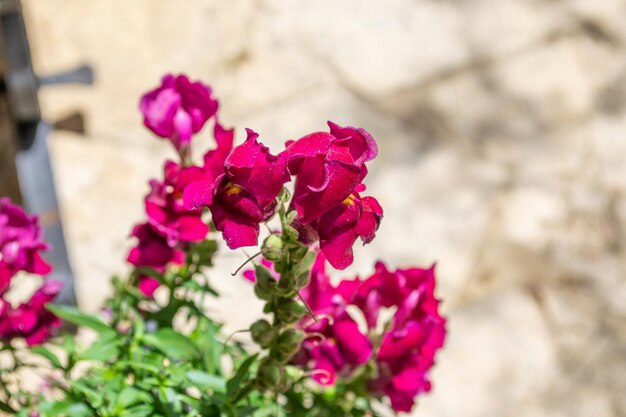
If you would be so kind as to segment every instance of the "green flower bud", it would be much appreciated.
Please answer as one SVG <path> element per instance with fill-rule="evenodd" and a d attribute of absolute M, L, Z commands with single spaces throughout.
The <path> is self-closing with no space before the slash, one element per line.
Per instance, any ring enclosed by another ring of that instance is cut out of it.
<path fill-rule="evenodd" d="M 278 261 L 283 257 L 284 253 L 283 249 L 284 245 L 281 237 L 275 234 L 272 234 L 266 238 L 262 246 L 261 252 L 264 258 L 271 261 Z"/>
<path fill-rule="evenodd" d="M 266 358 L 261 361 L 257 373 L 257 380 L 263 388 L 275 390 L 278 387 L 282 386 L 284 381 L 284 370 L 276 364 L 271 358 Z"/>
<path fill-rule="evenodd" d="M 297 288 L 296 287 L 296 283 L 291 273 L 287 273 L 282 275 L 279 281 L 276 286 L 276 291 L 279 296 L 290 298 L 294 296 L 296 292 Z"/>
<path fill-rule="evenodd" d="M 310 275 L 311 275 L 309 271 L 306 271 L 295 276 L 295 284 L 298 289 L 302 289 L 308 285 L 310 279 Z"/>
<path fill-rule="evenodd" d="M 272 348 L 271 355 L 278 363 L 286 363 L 299 351 L 301 344 L 305 336 L 304 332 L 296 329 L 288 329 L 279 335 L 276 343 Z"/>
<path fill-rule="evenodd" d="M 284 298 L 279 300 L 278 301 L 276 307 L 276 315 L 279 320 L 284 323 L 291 323 L 295 322 L 301 318 L 307 311 L 305 307 L 300 303 L 292 299 Z"/>
<path fill-rule="evenodd" d="M 258 264 L 255 269 L 256 281 L 254 289 L 256 294 L 260 299 L 268 301 L 272 298 L 276 285 L 276 281 L 268 269 Z"/>
<path fill-rule="evenodd" d="M 299 237 L 299 233 L 296 229 L 289 225 L 287 225 L 283 228 L 283 232 L 288 239 L 292 241 L 296 241 L 297 242 Z"/>
<path fill-rule="evenodd" d="M 276 337 L 278 331 L 266 320 L 262 319 L 257 321 L 252 325 L 250 329 L 252 338 L 257 344 L 263 348 L 268 348 Z"/>

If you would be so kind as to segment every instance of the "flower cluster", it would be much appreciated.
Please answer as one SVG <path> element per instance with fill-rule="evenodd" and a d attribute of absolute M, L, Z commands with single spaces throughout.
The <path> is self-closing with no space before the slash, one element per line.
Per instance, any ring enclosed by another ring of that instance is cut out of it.
<path fill-rule="evenodd" d="M 295 362 L 316 370 L 313 378 L 322 385 L 331 385 L 335 383 L 337 376 L 348 376 L 358 367 L 365 364 L 371 357 L 373 350 L 373 345 L 366 334 L 359 327 L 357 323 L 347 310 L 348 305 L 331 283 L 330 279 L 325 270 L 326 261 L 323 255 L 319 253 L 313 266 L 309 284 L 300 292 L 303 298 L 317 319 L 306 317 L 298 324 L 307 334 L 312 335 L 304 340 L 301 350 L 295 358 Z"/>
<path fill-rule="evenodd" d="M 323 385 L 333 385 L 339 377 L 349 377 L 360 367 L 370 362 L 375 365 L 376 373 L 368 380 L 368 386 L 374 396 L 388 396 L 392 406 L 397 412 L 410 412 L 418 395 L 431 389 L 428 374 L 435 362 L 435 354 L 443 345 L 445 337 L 445 320 L 438 311 L 439 301 L 434 297 L 435 283 L 434 267 L 426 269 L 417 268 L 401 269 L 392 272 L 381 262 L 376 263 L 375 272 L 365 280 L 358 279 L 344 280 L 334 287 L 325 269 L 326 260 L 321 252 L 314 261 L 308 285 L 301 290 L 300 294 L 314 315 L 304 317 L 297 325 L 307 334 L 298 353 L 293 358 L 294 363 L 313 370 L 313 379 Z M 396 310 L 389 323 L 379 323 L 382 308 Z M 357 308 L 359 313 L 365 320 L 366 328 L 361 328 L 349 310 L 351 306 Z M 253 271 L 246 271 L 243 276 L 252 281 L 257 280 Z M 273 270 L 271 263 L 264 261 L 263 265 Z M 274 272 L 275 279 L 279 280 L 280 276 Z"/>
<path fill-rule="evenodd" d="M 232 150 L 224 162 L 224 172 L 215 178 L 214 182 L 196 183 L 192 189 L 186 193 L 188 207 L 209 206 L 216 229 L 223 233 L 227 244 L 231 249 L 258 244 L 259 224 L 272 217 L 277 203 L 276 199 L 282 187 L 289 179 L 285 159 L 271 154 L 268 148 L 258 142 L 258 135 L 248 128 L 246 141 Z"/>
<path fill-rule="evenodd" d="M 258 141 L 258 134 L 247 128 L 247 141 L 233 148 L 233 131 L 224 130 L 217 120 L 217 101 L 212 98 L 211 88 L 198 82 L 190 82 L 186 76 L 165 75 L 159 87 L 143 96 L 140 105 L 145 125 L 157 135 L 169 139 L 184 161 L 188 163 L 191 137 L 212 117 L 216 117 L 215 132 L 217 147 L 206 154 L 203 167 L 192 167 L 181 184 L 157 183 L 152 186 L 156 198 L 163 199 L 163 186 L 182 188 L 185 209 L 209 208 L 216 229 L 222 233 L 229 249 L 258 245 L 260 226 L 275 214 L 277 196 L 285 184 L 295 177 L 295 185 L 291 207 L 297 214 L 293 222 L 303 243 L 310 244 L 318 241 L 322 251 L 335 268 L 344 269 L 353 262 L 352 246 L 359 237 L 365 244 L 372 240 L 383 216 L 382 208 L 373 197 L 360 197 L 365 188 L 362 182 L 368 172 L 365 163 L 375 158 L 378 152 L 376 142 L 368 132 L 361 128 L 345 127 L 329 122 L 330 131 L 313 133 L 286 144 L 286 149 L 277 155 L 272 154 L 267 147 Z M 171 221 L 166 230 L 156 230 L 161 234 L 178 231 Z M 168 217 L 159 212 L 159 217 Z M 134 237 L 143 238 L 134 232 Z M 175 247 L 170 240 L 169 247 Z"/>
<path fill-rule="evenodd" d="M 282 154 L 287 158 L 290 173 L 296 177 L 295 189 L 292 204 L 297 213 L 296 222 L 303 242 L 313 242 L 319 240 L 321 249 L 332 266 L 338 269 L 344 269 L 353 262 L 352 247 L 357 238 L 361 238 L 364 244 L 370 242 L 373 238 L 382 218 L 383 212 L 376 199 L 369 197 L 362 198 L 359 193 L 365 189 L 362 182 L 367 173 L 365 163 L 375 158 L 378 152 L 376 142 L 368 132 L 363 129 L 339 126 L 329 121 L 330 132 L 317 132 L 306 136 L 296 141 L 288 142 L 286 150 Z"/>
<path fill-rule="evenodd" d="M 271 233 L 262 245 L 263 265 L 243 275 L 254 281 L 256 295 L 267 302 L 265 312 L 275 314 L 274 324 L 259 319 L 251 328 L 253 340 L 270 351 L 258 369 L 258 384 L 267 387 L 283 387 L 285 383 L 284 365 L 290 363 L 312 370 L 313 378 L 322 385 L 333 385 L 338 378 L 362 375 L 372 396 L 389 398 L 395 411 L 410 411 L 419 393 L 431 390 L 428 374 L 445 336 L 445 321 L 438 313 L 438 301 L 434 296 L 435 278 L 434 269 L 409 268 L 391 272 L 381 263 L 376 264 L 375 274 L 364 280 L 352 279 L 333 285 L 326 271 L 326 261 L 336 269 L 346 269 L 353 261 L 353 247 L 358 238 L 365 244 L 372 241 L 383 217 L 382 207 L 374 197 L 364 196 L 367 164 L 379 154 L 376 141 L 366 130 L 329 123 L 329 132 L 315 132 L 285 143 L 285 149 L 275 155 L 259 141 L 259 135 L 248 128 L 246 141 L 234 146 L 234 131 L 224 129 L 217 120 L 217 106 L 209 87 L 181 76 L 167 75 L 160 87 L 144 95 L 140 106 L 146 126 L 159 136 L 169 139 L 181 158 L 181 163 L 166 162 L 164 181 L 151 181 L 151 193 L 145 199 L 148 221 L 136 227 L 132 235 L 139 240 L 127 259 L 137 267 L 147 266 L 162 273 L 170 265 L 182 264 L 190 244 L 204 240 L 209 230 L 203 220 L 203 209 L 208 209 L 213 223 L 231 249 L 259 245 L 260 227 L 279 212 L 282 230 Z M 213 116 L 215 120 L 214 132 L 216 147 L 205 154 L 202 166 L 191 165 L 190 139 Z M 159 284 L 153 278 L 143 277 L 138 287 L 149 296 Z M 388 323 L 378 323 L 384 308 L 394 312 Z M 285 186 L 293 180 L 293 191 L 290 198 Z M 310 314 L 295 299 L 296 295 L 303 300 Z M 365 325 L 360 326 L 355 311 L 364 318 Z"/>
<path fill-rule="evenodd" d="M 358 307 L 365 317 L 369 330 L 376 329 L 382 308 L 394 308 L 395 312 L 389 328 L 382 336 L 375 358 L 378 370 L 378 376 L 371 382 L 370 387 L 375 393 L 388 395 L 395 411 L 410 411 L 418 394 L 430 391 L 431 385 L 427 375 L 434 364 L 435 353 L 443 346 L 446 332 L 445 327 L 445 320 L 438 311 L 439 302 L 434 295 L 436 281 L 434 267 L 426 269 L 417 268 L 401 269 L 391 272 L 382 262 L 378 262 L 372 275 L 363 281 L 357 279 L 344 281 L 338 285 L 338 291 L 347 302 Z"/>
<path fill-rule="evenodd" d="M 284 184 L 290 181 L 290 175 L 296 176 L 295 189 L 291 205 L 296 213 L 293 225 L 298 229 L 302 243 L 311 244 L 319 240 L 321 249 L 335 268 L 344 269 L 353 262 L 352 247 L 357 238 L 368 244 L 373 238 L 382 218 L 382 209 L 374 197 L 361 197 L 359 193 L 366 188 L 361 182 L 367 173 L 365 162 L 372 159 L 377 153 L 375 141 L 364 129 L 343 128 L 329 122 L 330 133 L 318 132 L 288 143 L 284 152 L 273 156 L 267 147 L 257 141 L 259 135 L 248 129 L 247 141 L 233 149 L 224 161 L 224 173 L 211 181 L 198 181 L 187 188 L 184 195 L 186 208 L 208 207 L 218 230 L 223 233 L 226 243 L 231 249 L 258 244 L 259 224 L 268 220 L 274 215 L 277 197 Z"/>
<path fill-rule="evenodd" d="M 127 261 L 138 268 L 146 267 L 161 273 L 170 265 L 182 265 L 185 260 L 185 253 L 190 244 L 205 240 L 210 228 L 202 219 L 202 212 L 184 203 L 183 196 L 193 189 L 195 198 L 202 198 L 204 184 L 214 184 L 215 178 L 223 174 L 225 160 L 233 148 L 234 131 L 226 129 L 217 120 L 217 101 L 212 98 L 211 88 L 199 82 L 190 82 L 186 76 L 165 75 L 162 80 L 162 85 L 141 97 L 140 108 L 146 126 L 157 135 L 170 141 L 179 154 L 181 162 L 166 161 L 162 180 L 152 179 L 149 184 L 151 190 L 145 198 L 146 221 L 135 226 L 130 236 L 137 238 L 137 243 L 129 252 Z M 215 118 L 214 135 L 217 146 L 205 154 L 203 166 L 194 165 L 190 163 L 191 139 L 211 118 Z M 138 287 L 147 297 L 151 297 L 160 284 L 155 278 L 140 273 Z"/>
<path fill-rule="evenodd" d="M 42 240 L 42 232 L 37 216 L 30 216 L 20 207 L 11 203 L 8 198 L 0 198 L 0 340 L 7 343 L 16 338 L 24 338 L 29 346 L 45 343 L 62 322 L 44 307 L 56 297 L 62 288 L 62 284 L 56 281 L 48 280 L 33 294 L 29 300 L 14 308 L 4 297 L 17 273 L 21 271 L 38 275 L 45 275 L 51 271 L 51 266 L 41 257 L 41 252 L 49 248 Z"/>
<path fill-rule="evenodd" d="M 8 198 L 0 198 L 0 297 L 7 291 L 14 275 L 21 271 L 42 275 L 48 274 L 51 270 L 50 265 L 45 262 L 41 256 L 41 251 L 47 250 L 49 246 L 42 242 L 42 233 L 37 216 L 28 216 L 22 208 L 11 203 Z"/>
<path fill-rule="evenodd" d="M 130 251 L 127 260 L 136 267 L 148 267 L 159 272 L 164 272 L 167 266 L 174 264 L 181 265 L 185 259 L 185 244 L 204 240 L 209 231 L 209 227 L 202 221 L 202 213 L 195 210 L 189 210 L 184 207 L 183 200 L 183 192 L 186 186 L 195 181 L 205 178 L 207 173 L 200 167 L 194 166 L 182 166 L 172 161 L 166 161 L 164 168 L 164 180 L 150 180 L 150 191 L 144 200 L 147 221 L 135 226 L 131 234 L 139 241 Z M 151 296 L 159 284 L 152 278 L 146 276 L 140 278 L 139 287 L 147 296 Z"/>
<path fill-rule="evenodd" d="M 44 275 L 51 270 L 40 254 L 46 248 L 37 219 L 5 199 L 0 199 L 0 352 L 13 358 L 14 368 L 0 374 L 0 387 L 7 387 L 21 367 L 31 365 L 22 361 L 16 337 L 31 347 L 46 342 L 64 321 L 96 332 L 99 336 L 90 346 L 77 346 L 72 335 L 67 335 L 57 349 L 32 349 L 29 354 L 45 358 L 56 371 L 47 378 L 55 388 L 54 399 L 47 394 L 0 388 L 0 409 L 13 415 L 110 414 L 123 409 L 130 415 L 166 415 L 175 414 L 249 416 L 252 410 L 261 414 L 375 416 L 382 401 L 398 412 L 410 412 L 420 394 L 431 390 L 430 373 L 446 335 L 446 321 L 439 313 L 439 302 L 435 297 L 435 268 L 389 269 L 379 261 L 372 276 L 332 282 L 328 265 L 341 271 L 354 262 L 353 247 L 359 238 L 364 245 L 373 241 L 384 213 L 376 198 L 364 195 L 368 164 L 379 154 L 375 139 L 364 129 L 328 123 L 329 129 L 286 142 L 283 149 L 273 154 L 254 131 L 246 128 L 246 140 L 236 145 L 234 129 L 224 129 L 218 118 L 218 104 L 208 86 L 183 76 L 165 75 L 160 86 L 144 95 L 139 104 L 145 126 L 172 145 L 178 158 L 166 161 L 160 178 L 149 181 L 149 191 L 144 198 L 145 219 L 131 230 L 134 243 L 126 258 L 133 268 L 127 281 L 114 279 L 113 296 L 106 301 L 104 320 L 68 306 L 47 306 L 61 290 L 61 284 L 49 279 L 24 302 L 12 306 L 5 296 L 19 271 Z M 246 344 L 221 341 L 219 325 L 206 310 L 207 297 L 218 296 L 205 269 L 212 266 L 217 245 L 209 232 L 213 227 L 230 249 L 260 245 L 260 251 L 248 259 L 233 275 L 251 260 L 255 268 L 242 274 L 253 283 L 255 296 L 263 302 L 264 316 L 245 329 L 259 349 L 249 350 Z M 216 144 L 200 158 L 194 158 L 192 140 L 210 122 Z M 162 285 L 167 301 L 153 293 Z M 133 377 L 133 387 L 127 387 L 128 374 Z M 80 362 L 81 372 L 73 372 Z"/>
<path fill-rule="evenodd" d="M 29 346 L 39 345 L 47 341 L 61 325 L 61 320 L 45 308 L 46 304 L 52 301 L 58 294 L 62 288 L 62 283 L 52 280 L 47 280 L 32 296 L 27 302 L 20 304 L 17 308 L 13 308 L 10 303 L 0 298 L 0 340 L 7 341 L 16 338 L 24 338 L 26 342 Z"/>

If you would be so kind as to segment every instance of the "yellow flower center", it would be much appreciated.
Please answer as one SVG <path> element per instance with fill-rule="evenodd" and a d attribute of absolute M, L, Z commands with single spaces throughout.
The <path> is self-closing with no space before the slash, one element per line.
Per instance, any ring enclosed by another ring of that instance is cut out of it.
<path fill-rule="evenodd" d="M 356 204 L 354 202 L 355 198 L 356 198 L 354 194 L 352 194 L 348 196 L 343 202 L 344 205 L 352 205 Z"/>
<path fill-rule="evenodd" d="M 228 183 L 227 183 L 224 189 L 224 193 L 229 196 L 237 195 L 238 194 L 242 192 L 243 190 L 241 187 L 237 186 L 230 182 Z"/>

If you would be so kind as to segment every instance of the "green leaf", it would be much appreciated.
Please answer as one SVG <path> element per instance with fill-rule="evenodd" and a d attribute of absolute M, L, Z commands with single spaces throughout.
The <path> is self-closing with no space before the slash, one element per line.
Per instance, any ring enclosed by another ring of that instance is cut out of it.
<path fill-rule="evenodd" d="M 47 359 L 55 368 L 59 369 L 63 369 L 63 366 L 57 356 L 52 352 L 46 348 L 42 346 L 37 346 L 30 349 L 30 352 L 37 354 Z"/>
<path fill-rule="evenodd" d="M 57 417 L 60 415 L 71 417 L 84 417 L 90 415 L 90 411 L 88 406 L 81 402 L 70 401 L 50 402 L 42 402 L 39 407 L 39 411 L 43 417 Z"/>
<path fill-rule="evenodd" d="M 82 403 L 77 403 L 69 406 L 65 413 L 68 417 L 83 417 L 90 416 L 91 414 L 89 407 Z"/>
<path fill-rule="evenodd" d="M 48 304 L 46 308 L 54 314 L 65 321 L 76 325 L 86 327 L 94 330 L 101 335 L 108 335 L 113 334 L 116 332 L 98 317 L 84 313 L 73 307 Z"/>
<path fill-rule="evenodd" d="M 183 288 L 187 288 L 192 290 L 210 294 L 214 296 L 218 296 L 219 295 L 216 290 L 211 287 L 208 285 L 203 285 L 192 279 L 184 282 L 181 286 Z"/>
<path fill-rule="evenodd" d="M 122 390 L 118 396 L 116 401 L 116 405 L 122 409 L 125 409 L 132 405 L 136 404 L 140 402 L 148 402 L 150 399 L 150 395 L 131 386 L 127 386 Z"/>
<path fill-rule="evenodd" d="M 120 417 L 146 417 L 155 415 L 153 406 L 149 404 L 141 404 L 124 410 L 120 413 Z"/>
<path fill-rule="evenodd" d="M 90 402 L 93 407 L 98 407 L 102 405 L 103 401 L 103 396 L 99 392 L 92 389 L 81 382 L 77 381 L 73 381 L 75 382 L 71 382 L 72 388 L 85 396 L 86 399 Z"/>
<path fill-rule="evenodd" d="M 194 385 L 204 389 L 210 389 L 215 392 L 226 392 L 226 383 L 225 379 L 219 376 L 209 374 L 205 372 L 197 370 L 193 370 L 186 373 L 186 375 L 188 380 Z"/>
<path fill-rule="evenodd" d="M 182 334 L 177 332 L 170 328 L 163 328 L 152 334 L 146 334 L 142 339 L 145 344 L 157 349 L 167 356 L 176 359 L 190 359 L 198 356 L 198 352 L 192 341 Z"/>
<path fill-rule="evenodd" d="M 191 254 L 197 264 L 201 266 L 213 266 L 212 258 L 217 250 L 217 242 L 213 240 L 204 240 L 204 241 L 197 243 L 193 249 L 193 253 Z"/>
<path fill-rule="evenodd" d="M 116 367 L 120 368 L 124 368 L 129 367 L 135 369 L 143 370 L 153 374 L 159 374 L 161 369 L 157 366 L 143 362 L 133 361 L 122 361 L 120 362 L 116 362 Z"/>
<path fill-rule="evenodd" d="M 153 268 L 145 266 L 142 266 L 137 268 L 137 273 L 141 275 L 145 275 L 156 279 L 160 282 L 162 283 L 165 281 L 164 274 L 160 272 Z"/>
<path fill-rule="evenodd" d="M 93 360 L 105 362 L 114 358 L 119 354 L 119 347 L 116 333 L 115 334 L 103 336 L 89 347 L 81 356 L 80 359 Z"/>
<path fill-rule="evenodd" d="M 6 403 L 0 401 L 0 411 L 2 411 L 11 414 L 15 414 L 16 411 Z"/>
<path fill-rule="evenodd" d="M 249 357 L 241 364 L 237 370 L 236 374 L 227 382 L 227 392 L 228 396 L 232 398 L 237 396 L 245 379 L 247 378 L 250 368 L 257 358 L 258 357 L 258 353 Z"/>

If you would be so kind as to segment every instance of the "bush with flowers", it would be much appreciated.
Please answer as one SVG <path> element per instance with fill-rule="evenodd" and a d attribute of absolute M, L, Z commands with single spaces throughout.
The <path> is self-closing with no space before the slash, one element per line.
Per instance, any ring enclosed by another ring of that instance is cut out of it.
<path fill-rule="evenodd" d="M 113 278 L 114 291 L 99 315 L 85 314 L 78 309 L 50 304 L 61 289 L 57 282 L 44 279 L 42 286 L 21 304 L 7 302 L 11 286 L 25 273 L 44 277 L 51 269 L 40 254 L 47 249 L 37 220 L 6 199 L 0 199 L 0 412 L 16 416 L 119 417 L 162 416 L 379 416 L 387 406 L 397 412 L 411 412 L 419 395 L 431 389 L 430 371 L 445 337 L 445 319 L 439 314 L 434 267 L 390 270 L 383 262 L 376 262 L 371 276 L 332 282 L 327 268 L 346 269 L 353 261 L 352 247 L 358 239 L 365 245 L 373 240 L 384 213 L 376 198 L 365 195 L 366 164 L 377 156 L 377 143 L 367 130 L 328 123 L 329 131 L 312 133 L 286 143 L 281 153 L 273 154 L 249 128 L 245 142 L 235 146 L 233 129 L 225 128 L 218 119 L 218 103 L 209 87 L 184 76 L 166 75 L 158 88 L 144 95 L 139 105 L 147 128 L 174 146 L 178 159 L 165 162 L 161 179 L 151 181 L 145 201 L 146 219 L 134 227 L 131 236 L 136 240 L 126 259 L 133 267 L 128 279 Z M 258 254 L 248 259 L 252 267 L 242 273 L 264 304 L 264 316 L 248 328 L 253 343 L 240 342 L 221 331 L 222 325 L 206 312 L 206 305 L 218 294 L 207 279 L 218 244 L 213 234 L 220 234 L 229 249 L 260 245 Z M 216 146 L 205 153 L 201 165 L 194 164 L 192 138 L 211 123 Z M 44 380 L 36 391 L 23 386 L 23 370 L 34 367 Z M 62 322 L 96 334 L 88 343 L 61 328 Z M 164 301 L 153 296 L 156 290 L 168 294 Z"/>

